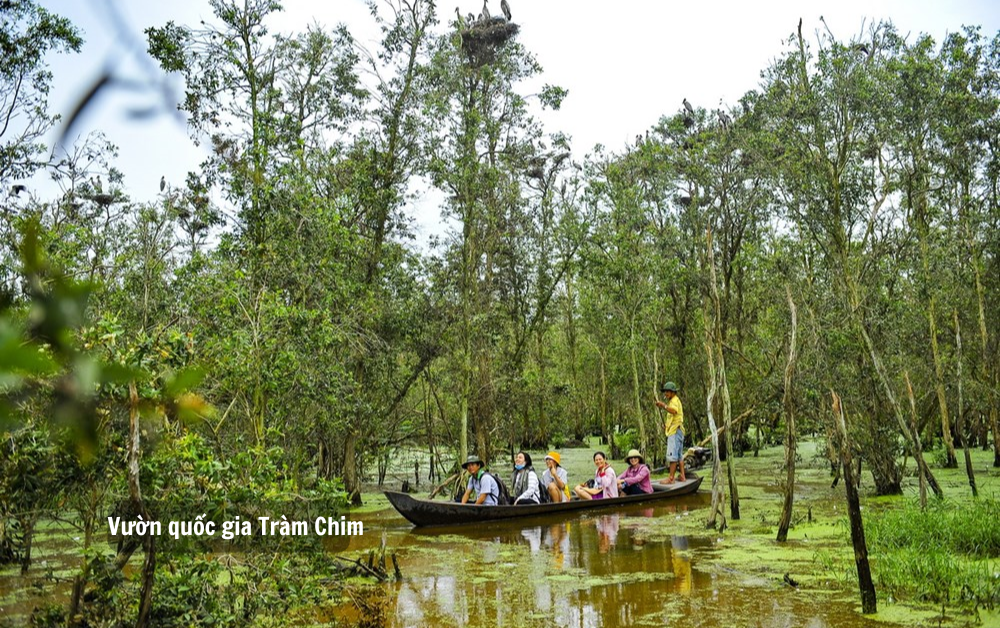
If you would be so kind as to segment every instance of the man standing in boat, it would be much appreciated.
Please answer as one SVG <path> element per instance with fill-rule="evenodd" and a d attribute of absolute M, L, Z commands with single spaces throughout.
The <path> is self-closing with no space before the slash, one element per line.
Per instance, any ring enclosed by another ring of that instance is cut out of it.
<path fill-rule="evenodd" d="M 477 455 L 473 454 L 468 457 L 466 462 L 461 465 L 470 475 L 467 488 L 461 500 L 461 504 L 466 504 L 473 494 L 477 494 L 474 505 L 498 505 L 499 488 L 492 475 L 485 471 L 483 462 Z"/>
<path fill-rule="evenodd" d="M 669 484 L 675 482 L 675 473 L 679 462 L 680 468 L 680 481 L 686 481 L 683 458 L 684 433 L 683 428 L 683 408 L 680 400 L 676 393 L 678 388 L 674 382 L 667 382 L 661 388 L 667 403 L 660 400 L 655 401 L 657 406 L 666 410 L 665 433 L 667 437 L 667 457 L 669 464 L 669 476 L 665 483 Z"/>

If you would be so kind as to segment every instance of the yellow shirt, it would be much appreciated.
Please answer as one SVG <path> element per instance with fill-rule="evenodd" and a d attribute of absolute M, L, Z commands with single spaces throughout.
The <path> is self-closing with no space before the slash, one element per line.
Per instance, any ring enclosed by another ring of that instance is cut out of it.
<path fill-rule="evenodd" d="M 679 397 L 675 394 L 672 399 L 668 402 L 668 408 L 672 408 L 676 410 L 676 414 L 667 412 L 665 427 L 665 435 L 669 437 L 678 431 L 677 430 L 683 428 L 683 408 Z"/>

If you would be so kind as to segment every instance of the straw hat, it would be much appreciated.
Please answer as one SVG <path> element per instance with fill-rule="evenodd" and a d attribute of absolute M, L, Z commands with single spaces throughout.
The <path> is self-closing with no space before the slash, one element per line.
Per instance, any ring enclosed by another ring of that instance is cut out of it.
<path fill-rule="evenodd" d="M 640 452 L 636 449 L 631 449 L 625 458 L 625 461 L 628 462 L 632 458 L 639 458 L 640 464 L 644 464 L 644 459 Z"/>
<path fill-rule="evenodd" d="M 551 459 L 559 466 L 561 466 L 561 461 L 560 454 L 554 451 L 550 451 L 545 457 L 546 460 Z"/>

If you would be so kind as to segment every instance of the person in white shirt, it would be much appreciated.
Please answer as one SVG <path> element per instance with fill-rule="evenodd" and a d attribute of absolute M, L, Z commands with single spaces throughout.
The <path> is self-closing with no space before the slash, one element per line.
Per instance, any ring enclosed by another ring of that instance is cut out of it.
<path fill-rule="evenodd" d="M 542 490 L 547 493 L 550 501 L 554 503 L 558 503 L 570 500 L 570 495 L 568 485 L 568 476 L 567 472 L 561 465 L 561 460 L 559 452 L 551 451 L 546 455 L 545 459 L 546 469 L 543 473 L 541 480 Z"/>

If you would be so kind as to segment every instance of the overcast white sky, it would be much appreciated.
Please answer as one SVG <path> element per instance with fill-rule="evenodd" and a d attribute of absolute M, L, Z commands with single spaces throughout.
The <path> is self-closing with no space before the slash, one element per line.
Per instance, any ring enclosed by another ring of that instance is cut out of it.
<path fill-rule="evenodd" d="M 617 151 L 665 114 L 673 114 L 686 96 L 694 105 L 714 109 L 721 102 L 731 107 L 745 92 L 758 84 L 760 72 L 783 48 L 782 41 L 794 31 L 801 16 L 805 33 L 815 33 L 822 15 L 838 39 L 861 35 L 864 23 L 890 18 L 901 33 L 929 33 L 937 39 L 966 25 L 981 25 L 987 38 L 1000 31 L 1000 2 L 985 0 L 851 0 L 810 2 L 717 0 L 709 2 L 651 0 L 509 0 L 522 43 L 536 55 L 545 72 L 538 82 L 560 85 L 570 91 L 561 111 L 542 114 L 548 132 L 564 131 L 572 136 L 579 157 L 599 143 Z M 143 28 L 173 22 L 190 25 L 213 18 L 207 0 L 39 0 L 41 5 L 72 20 L 83 31 L 86 42 L 82 55 L 50 57 L 55 82 L 50 102 L 59 111 L 68 112 L 109 60 L 120 58 L 124 51 L 112 25 L 112 3 L 119 9 L 120 17 L 141 41 Z M 154 198 L 161 174 L 178 186 L 204 157 L 203 148 L 194 147 L 182 125 L 168 117 L 136 121 L 126 118 L 126 106 L 140 104 L 124 95 L 108 96 L 77 126 L 81 134 L 100 128 L 120 149 L 119 167 L 125 174 L 127 187 L 140 201 Z M 357 39 L 374 49 L 377 40 L 375 26 L 362 0 L 284 0 L 285 11 L 272 22 L 272 32 L 299 32 L 312 22 L 331 27 L 343 21 Z M 427 198 L 415 212 L 419 233 L 437 232 L 438 211 Z M 464 13 L 481 11 L 481 0 L 443 0 L 438 7 L 443 21 L 452 20 L 456 3 Z M 491 13 L 500 14 L 499 0 L 489 0 Z"/>

